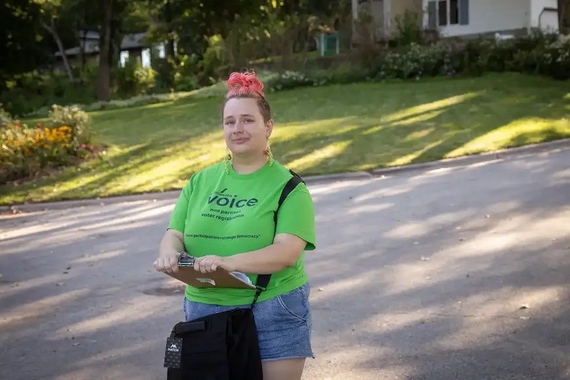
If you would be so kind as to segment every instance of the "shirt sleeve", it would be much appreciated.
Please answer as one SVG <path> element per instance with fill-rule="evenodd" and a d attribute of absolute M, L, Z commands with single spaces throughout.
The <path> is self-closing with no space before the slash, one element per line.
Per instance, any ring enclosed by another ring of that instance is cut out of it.
<path fill-rule="evenodd" d="M 184 233 L 185 224 L 187 217 L 189 205 L 189 200 L 191 192 L 191 182 L 189 182 L 181 191 L 170 217 L 168 228 Z"/>
<path fill-rule="evenodd" d="M 283 203 L 280 208 L 277 215 L 277 225 L 276 234 L 285 233 L 295 235 L 306 241 L 306 245 L 305 250 L 314 250 L 316 247 L 315 218 L 314 203 L 309 191 L 304 184 L 299 184 L 288 196 Z"/>

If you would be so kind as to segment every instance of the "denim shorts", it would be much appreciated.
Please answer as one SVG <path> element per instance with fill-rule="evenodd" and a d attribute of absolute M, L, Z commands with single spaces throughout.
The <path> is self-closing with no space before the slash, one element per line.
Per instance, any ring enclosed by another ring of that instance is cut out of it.
<path fill-rule="evenodd" d="M 311 342 L 312 318 L 309 300 L 310 286 L 308 283 L 289 292 L 268 300 L 258 302 L 253 309 L 257 328 L 261 359 L 265 361 L 296 358 L 314 358 Z M 251 305 L 235 306 L 223 306 L 206 304 L 194 302 L 184 298 L 184 309 L 186 321 L 188 321 L 205 316 L 238 308 L 249 307 Z"/>

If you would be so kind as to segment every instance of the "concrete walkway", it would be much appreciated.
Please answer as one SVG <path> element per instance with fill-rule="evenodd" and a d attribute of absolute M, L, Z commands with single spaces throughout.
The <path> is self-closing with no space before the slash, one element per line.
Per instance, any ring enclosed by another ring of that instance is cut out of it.
<path fill-rule="evenodd" d="M 420 172 L 404 172 L 377 178 L 310 185 L 317 206 L 318 250 L 308 255 L 307 263 L 313 285 L 314 347 L 318 359 L 309 361 L 304 380 L 403 379 L 570 379 L 570 306 L 568 288 L 570 277 L 570 150 L 503 161 Z M 164 341 L 172 325 L 182 319 L 182 288 L 151 268 L 174 198 L 30 213 L 0 217 L 0 380 L 42 380 L 165 379 L 162 363 Z"/>

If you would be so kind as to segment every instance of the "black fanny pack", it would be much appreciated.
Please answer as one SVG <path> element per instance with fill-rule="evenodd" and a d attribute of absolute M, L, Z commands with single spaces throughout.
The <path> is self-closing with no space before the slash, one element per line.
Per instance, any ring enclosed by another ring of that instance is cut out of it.
<path fill-rule="evenodd" d="M 186 380 L 190 379 L 209 380 L 263 380 L 263 374 L 256 326 L 253 311 L 257 298 L 268 283 L 271 275 L 258 276 L 257 288 L 251 308 L 241 308 L 210 315 L 187 322 L 180 322 L 175 325 L 167 341 L 164 366 L 168 368 L 167 373 L 167 380 Z"/>
<path fill-rule="evenodd" d="M 250 308 L 241 308 L 210 315 L 187 322 L 179 322 L 173 328 L 167 341 L 163 366 L 167 368 L 167 380 L 263 380 L 262 365 L 256 326 L 253 311 L 261 292 L 267 288 L 271 275 L 258 275 L 256 283 L 256 289 Z M 274 215 L 275 229 L 277 225 L 277 213 L 281 205 L 292 190 L 303 181 L 298 175 L 292 172 L 293 176 L 283 189 Z"/>

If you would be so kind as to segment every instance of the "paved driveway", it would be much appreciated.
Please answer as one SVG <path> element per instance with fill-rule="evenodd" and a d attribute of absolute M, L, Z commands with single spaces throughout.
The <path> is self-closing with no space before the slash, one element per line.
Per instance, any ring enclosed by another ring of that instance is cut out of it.
<path fill-rule="evenodd" d="M 570 278 L 570 151 L 561 152 L 460 168 L 396 174 L 383 178 L 311 185 L 317 206 L 318 250 L 308 255 L 308 267 L 313 285 L 312 301 L 315 321 L 314 343 L 317 359 L 308 363 L 305 379 L 319 380 L 394 379 L 570 379 L 570 311 L 568 289 Z M 0 217 L 0 379 L 23 380 L 165 379 L 162 363 L 164 340 L 173 324 L 182 319 L 182 288 L 150 267 L 174 200 L 160 200 L 87 207 Z"/>

